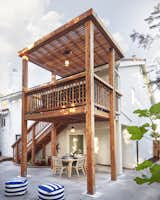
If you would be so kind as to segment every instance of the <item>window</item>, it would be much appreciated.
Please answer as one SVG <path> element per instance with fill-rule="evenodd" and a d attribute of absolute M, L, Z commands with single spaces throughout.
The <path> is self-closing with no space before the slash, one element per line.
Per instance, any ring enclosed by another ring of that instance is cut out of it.
<path fill-rule="evenodd" d="M 6 121 L 5 117 L 2 117 L 0 120 L 0 124 L 1 128 L 4 128 L 6 125 Z"/>
<path fill-rule="evenodd" d="M 16 134 L 15 138 L 16 136 L 16 141 L 22 136 L 20 134 Z"/>

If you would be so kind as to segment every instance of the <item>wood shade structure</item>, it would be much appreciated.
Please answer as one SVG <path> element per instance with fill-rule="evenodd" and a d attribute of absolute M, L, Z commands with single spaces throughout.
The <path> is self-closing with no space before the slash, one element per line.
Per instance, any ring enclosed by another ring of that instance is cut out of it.
<path fill-rule="evenodd" d="M 101 121 L 105 121 L 109 120 L 110 128 L 111 170 L 112 181 L 116 179 L 115 145 L 114 128 L 114 121 L 116 106 L 118 109 L 118 99 L 121 95 L 120 92 L 115 89 L 114 80 L 114 76 L 115 62 L 122 58 L 123 54 L 121 50 L 92 9 L 90 9 L 84 13 L 34 43 L 18 52 L 19 56 L 23 58 L 23 81 L 22 85 L 23 89 L 22 102 L 22 150 L 21 173 L 22 176 L 26 176 L 27 164 L 26 150 L 27 120 L 44 121 L 53 123 L 53 128 L 51 132 L 51 148 L 52 155 L 56 155 L 56 139 L 57 129 L 56 124 L 64 120 L 66 124 L 85 121 L 86 125 L 87 167 L 87 193 L 91 195 L 95 193 L 95 180 L 94 157 L 94 142 L 95 120 Z M 28 71 L 27 62 L 29 61 L 51 72 L 51 82 L 42 86 L 29 89 L 27 87 L 27 69 Z M 104 81 L 94 73 L 94 69 L 107 63 L 109 67 L 109 82 Z M 56 74 L 63 78 L 59 80 L 56 80 Z"/>

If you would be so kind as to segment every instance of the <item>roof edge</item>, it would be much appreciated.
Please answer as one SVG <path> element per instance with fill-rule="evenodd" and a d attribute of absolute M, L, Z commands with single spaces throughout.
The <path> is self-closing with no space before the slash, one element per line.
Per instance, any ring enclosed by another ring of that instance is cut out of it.
<path fill-rule="evenodd" d="M 23 48 L 22 50 L 18 51 L 18 55 L 21 57 L 31 52 L 35 49 L 38 48 L 48 42 L 54 38 L 56 39 L 57 38 L 64 34 L 65 32 L 69 32 L 72 29 L 77 27 L 81 25 L 90 19 L 91 19 L 105 37 L 111 44 L 115 49 L 119 55 L 120 59 L 124 57 L 124 54 L 122 50 L 114 39 L 111 34 L 107 29 L 102 21 L 97 15 L 91 7 L 90 9 L 78 16 L 74 18 L 68 22 L 51 32 L 44 36 L 27 47 Z"/>

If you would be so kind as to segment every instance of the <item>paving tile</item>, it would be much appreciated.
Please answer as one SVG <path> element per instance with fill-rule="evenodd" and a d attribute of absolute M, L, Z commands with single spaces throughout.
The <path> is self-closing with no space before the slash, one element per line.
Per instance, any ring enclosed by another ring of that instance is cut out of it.
<path fill-rule="evenodd" d="M 28 192 L 24 196 L 16 197 L 4 197 L 4 182 L 11 178 L 16 177 L 20 174 L 20 167 L 15 165 L 11 161 L 8 161 L 0 163 L 0 200 L 37 200 L 37 188 L 39 184 L 48 183 L 58 183 L 64 185 L 65 189 L 65 196 L 66 200 L 79 200 L 81 199 L 92 200 L 95 198 L 85 197 L 81 195 L 86 191 L 86 178 L 82 174 L 79 178 L 75 175 L 68 179 L 65 175 L 61 177 L 57 176 L 52 176 L 50 168 L 28 168 L 29 181 L 29 185 Z M 100 200 L 140 200 L 160 200 L 160 194 L 159 189 L 160 185 L 156 184 L 149 186 L 148 185 L 138 186 L 133 180 L 136 175 L 134 171 L 130 170 L 126 170 L 123 175 L 119 176 L 117 181 L 110 181 L 110 176 L 108 172 L 104 173 L 102 172 L 96 173 L 96 191 L 102 195 L 95 199 Z"/>

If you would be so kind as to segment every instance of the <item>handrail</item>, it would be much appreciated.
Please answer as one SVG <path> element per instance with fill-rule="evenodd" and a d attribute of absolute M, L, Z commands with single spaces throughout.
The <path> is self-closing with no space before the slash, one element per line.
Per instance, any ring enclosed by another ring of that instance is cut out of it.
<path fill-rule="evenodd" d="M 41 86 L 39 86 L 29 89 L 24 93 L 29 94 L 31 94 L 35 92 L 39 92 L 39 91 L 54 87 L 56 87 L 64 84 L 68 82 L 75 81 L 73 80 L 79 79 L 85 77 L 85 72 L 81 72 L 81 73 L 76 74 L 68 77 L 57 80 L 56 81 L 55 83 L 48 83 Z"/>
<path fill-rule="evenodd" d="M 48 130 L 49 126 L 50 128 L 49 124 L 51 123 L 45 122 L 36 122 L 32 124 L 27 131 L 27 148 L 29 144 L 30 145 L 31 140 L 32 142 L 32 132 L 35 128 L 35 139 L 39 138 L 40 135 L 41 137 L 41 132 L 42 134 L 44 130 Z M 19 162 L 20 160 L 21 150 L 22 146 L 22 142 L 21 137 L 12 145 L 13 151 L 13 157 L 14 161 Z M 28 134 L 31 134 L 31 137 L 29 138 L 30 135 Z"/>
<path fill-rule="evenodd" d="M 33 127 L 39 122 L 34 122 L 29 128 L 27 131 L 27 136 L 31 130 L 32 128 L 33 130 Z M 16 142 L 12 145 L 12 149 L 17 143 L 19 143 L 21 139 L 21 136 L 19 139 L 15 141 Z"/>
<path fill-rule="evenodd" d="M 34 127 L 35 127 L 35 131 L 36 130 L 36 126 L 42 122 L 36 122 L 32 124 L 27 131 L 27 136 L 30 134 Z M 46 124 L 47 125 L 41 127 L 43 128 L 39 130 L 35 133 L 35 137 L 36 136 L 42 132 L 50 123 L 45 122 Z M 20 137 L 12 146 L 12 148 L 16 148 L 14 147 L 19 143 L 20 143 L 22 138 Z M 30 143 L 31 140 L 30 140 L 26 142 L 28 143 L 26 144 Z"/>
<path fill-rule="evenodd" d="M 26 93 L 27 101 L 28 101 L 27 108 L 27 113 L 31 114 L 32 113 L 43 112 L 56 110 L 64 108 L 69 108 L 75 106 L 80 106 L 85 104 L 85 84 L 85 78 L 84 73 L 80 73 L 69 77 L 62 80 L 57 81 L 56 84 L 50 84 L 47 86 L 38 88 L 33 90 Z"/>
<path fill-rule="evenodd" d="M 101 78 L 95 74 L 94 73 L 94 78 L 98 80 L 100 82 L 105 86 L 109 88 L 111 90 L 113 90 L 113 86 L 112 86 Z"/>

